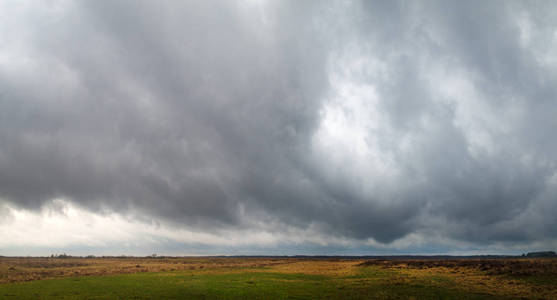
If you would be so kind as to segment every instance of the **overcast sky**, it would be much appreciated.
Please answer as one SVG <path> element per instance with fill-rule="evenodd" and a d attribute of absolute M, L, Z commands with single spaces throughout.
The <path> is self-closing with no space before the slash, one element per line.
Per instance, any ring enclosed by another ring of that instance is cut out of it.
<path fill-rule="evenodd" d="M 557 4 L 553 1 L 314 1 L 41 1 L 0 1 L 0 255 L 99 254 L 379 254 L 402 253 L 520 253 L 533 250 L 557 250 Z"/>

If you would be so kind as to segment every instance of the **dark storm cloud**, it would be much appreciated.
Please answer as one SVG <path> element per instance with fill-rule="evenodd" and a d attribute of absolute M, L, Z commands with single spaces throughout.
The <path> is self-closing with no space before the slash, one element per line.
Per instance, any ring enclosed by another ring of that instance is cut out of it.
<path fill-rule="evenodd" d="M 260 221 L 300 228 L 311 227 L 334 236 L 390 242 L 412 233 L 437 234 L 443 237 L 486 244 L 496 241 L 543 241 L 557 238 L 554 215 L 557 211 L 557 141 L 551 137 L 557 126 L 556 71 L 554 4 L 537 2 L 540 7 L 511 2 L 417 2 L 375 1 L 330 4 L 307 2 L 250 2 L 97 1 L 70 3 L 59 11 L 47 5 L 31 7 L 5 22 L 10 41 L 0 39 L 0 198 L 32 210 L 60 196 L 93 210 L 110 209 L 148 219 L 160 219 L 204 230 L 227 227 L 248 228 Z M 377 128 L 359 125 L 365 132 L 369 147 L 387 159 L 397 175 L 387 178 L 354 165 L 332 163 L 328 155 L 346 156 L 337 148 L 322 154 L 314 142 L 323 125 L 323 112 L 334 92 L 331 82 L 332 65 L 355 60 L 376 60 L 385 67 L 376 73 L 370 65 L 355 63 L 364 70 L 348 71 L 351 81 L 361 86 L 374 86 L 378 99 L 373 105 L 382 118 Z M 452 77 L 474 91 L 462 96 L 441 91 Z"/>
<path fill-rule="evenodd" d="M 179 219 L 197 219 L 236 224 L 238 204 L 249 200 L 241 189 L 262 173 L 271 173 L 264 183 L 291 167 L 291 160 L 304 138 L 309 135 L 315 121 L 318 102 L 327 85 L 324 60 L 326 52 L 321 40 L 323 32 L 312 23 L 320 8 L 309 5 L 294 7 L 282 5 L 260 12 L 246 3 L 234 4 L 203 3 L 180 5 L 170 1 L 159 4 L 119 2 L 114 4 L 98 2 L 78 5 L 47 28 L 31 28 L 33 38 L 27 41 L 32 61 L 27 80 L 17 80 L 20 74 L 3 72 L 2 130 L 2 191 L 5 197 L 30 208 L 53 197 L 67 197 L 92 207 L 102 203 L 119 208 L 131 206 Z M 40 37 L 47 31 L 48 38 Z"/>

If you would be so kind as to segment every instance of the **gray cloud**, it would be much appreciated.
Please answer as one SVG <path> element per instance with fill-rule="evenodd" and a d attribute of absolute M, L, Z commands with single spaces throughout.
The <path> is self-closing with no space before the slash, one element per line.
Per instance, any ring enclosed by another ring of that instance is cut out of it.
<path fill-rule="evenodd" d="M 557 186 L 557 142 L 550 137 L 557 126 L 555 12 L 553 3 L 538 2 L 539 7 L 518 2 L 408 2 L 384 1 L 324 4 L 309 2 L 150 2 L 146 1 L 76 2 L 8 8 L 0 33 L 8 38 L 0 41 L 0 198 L 23 208 L 35 210 L 56 198 L 64 198 L 93 211 L 116 211 L 147 220 L 160 220 L 206 232 L 225 228 L 252 229 L 262 223 L 315 229 L 332 236 L 389 243 L 413 234 L 441 237 L 486 246 L 498 242 L 508 243 L 549 242 L 556 240 Z"/>

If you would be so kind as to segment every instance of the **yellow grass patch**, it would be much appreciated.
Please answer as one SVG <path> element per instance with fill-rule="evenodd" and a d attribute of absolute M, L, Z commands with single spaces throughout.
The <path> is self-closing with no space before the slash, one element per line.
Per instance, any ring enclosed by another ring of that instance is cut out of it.
<path fill-rule="evenodd" d="M 345 276 L 355 275 L 360 268 L 357 266 L 363 261 L 355 260 L 300 260 L 284 264 L 280 264 L 272 267 L 270 270 L 274 272 L 285 273 L 300 273 L 314 275 Z"/>

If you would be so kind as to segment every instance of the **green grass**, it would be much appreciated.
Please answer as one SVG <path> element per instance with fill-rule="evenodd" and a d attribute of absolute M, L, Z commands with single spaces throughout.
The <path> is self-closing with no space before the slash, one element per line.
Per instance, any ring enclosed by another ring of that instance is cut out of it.
<path fill-rule="evenodd" d="M 557 276 L 537 275 L 531 275 L 529 276 L 507 276 L 507 278 L 526 282 L 533 285 L 540 286 L 557 286 Z"/>
<path fill-rule="evenodd" d="M 471 293 L 467 294 L 455 289 L 443 279 L 430 278 L 441 282 L 433 285 L 428 281 L 413 280 L 409 282 L 392 281 L 399 273 L 365 267 L 357 276 L 338 277 L 319 275 L 294 274 L 263 272 L 259 269 L 248 272 L 239 270 L 235 273 L 188 272 L 184 271 L 157 273 L 143 273 L 107 276 L 63 278 L 0 285 L 0 299 L 202 299 L 360 299 L 407 299 L 411 297 L 418 299 L 479 299 L 494 298 L 486 295 Z"/>

